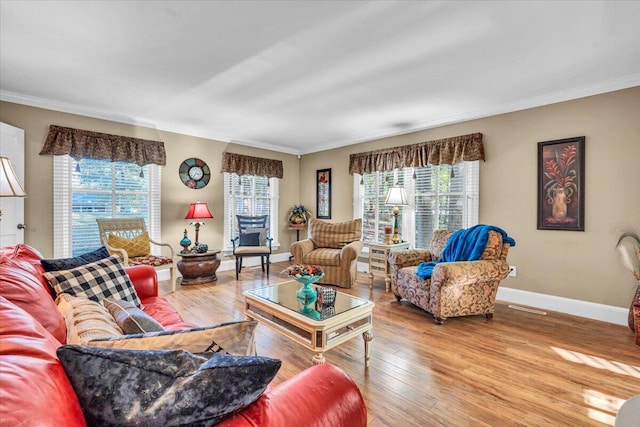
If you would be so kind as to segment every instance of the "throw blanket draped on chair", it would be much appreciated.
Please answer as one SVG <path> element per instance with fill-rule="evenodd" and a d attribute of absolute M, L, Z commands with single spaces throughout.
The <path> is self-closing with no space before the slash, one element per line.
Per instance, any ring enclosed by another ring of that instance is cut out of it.
<path fill-rule="evenodd" d="M 451 235 L 443 251 L 439 261 L 424 262 L 418 265 L 416 272 L 417 276 L 424 280 L 431 277 L 434 267 L 441 262 L 470 261 L 479 260 L 486 248 L 489 235 L 489 231 L 493 230 L 501 234 L 504 242 L 509 243 L 512 247 L 516 244 L 514 239 L 508 236 L 504 230 L 494 226 L 480 224 L 466 229 L 462 229 L 455 232 Z"/>

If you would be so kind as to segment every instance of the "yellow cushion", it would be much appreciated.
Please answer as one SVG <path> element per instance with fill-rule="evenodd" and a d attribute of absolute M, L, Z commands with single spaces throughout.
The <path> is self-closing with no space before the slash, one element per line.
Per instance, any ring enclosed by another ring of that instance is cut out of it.
<path fill-rule="evenodd" d="M 119 236 L 115 234 L 109 234 L 108 243 L 109 246 L 116 248 L 124 249 L 127 253 L 129 257 L 144 256 L 150 254 L 150 242 L 148 232 L 145 232 L 131 239 Z M 118 254 L 110 251 L 113 256 Z"/>

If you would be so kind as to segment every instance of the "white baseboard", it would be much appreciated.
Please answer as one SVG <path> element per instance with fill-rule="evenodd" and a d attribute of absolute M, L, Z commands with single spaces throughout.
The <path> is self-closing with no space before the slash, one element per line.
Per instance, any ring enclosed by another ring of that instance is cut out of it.
<path fill-rule="evenodd" d="M 497 300 L 510 303 L 517 304 L 540 309 L 549 310 L 571 315 L 627 326 L 628 309 L 596 303 L 537 293 L 504 287 L 500 285 L 497 295 Z M 368 272 L 368 263 L 358 262 L 358 272 Z"/>
<path fill-rule="evenodd" d="M 497 300 L 541 309 L 554 311 L 562 313 L 627 326 L 628 309 L 596 303 L 544 294 L 537 293 L 515 289 L 500 286 L 497 295 Z"/>
<path fill-rule="evenodd" d="M 571 315 L 627 326 L 628 309 L 591 302 L 520 290 L 502 286 L 498 288 L 497 299 L 501 301 L 545 310 L 549 310 Z M 218 271 L 235 270 L 235 259 L 222 261 Z M 260 257 L 249 257 L 244 260 L 244 267 L 260 266 Z M 281 253 L 270 256 L 273 262 L 289 261 L 289 253 Z M 357 266 L 358 272 L 367 273 L 369 267 L 367 263 L 358 262 Z M 162 270 L 157 273 L 160 280 L 169 280 L 169 270 Z"/>

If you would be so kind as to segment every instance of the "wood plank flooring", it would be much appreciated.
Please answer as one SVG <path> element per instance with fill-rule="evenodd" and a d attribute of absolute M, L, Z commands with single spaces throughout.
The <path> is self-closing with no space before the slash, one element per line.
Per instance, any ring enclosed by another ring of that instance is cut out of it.
<path fill-rule="evenodd" d="M 493 320 L 487 321 L 482 315 L 449 319 L 443 326 L 436 325 L 429 314 L 404 301 L 398 303 L 391 293 L 385 293 L 383 278 L 375 279 L 373 291 L 369 289 L 369 276 L 361 272 L 353 288 L 338 290 L 375 302 L 370 368 L 364 369 L 364 340 L 356 338 L 325 353 L 326 361 L 343 369 L 359 386 L 367 405 L 369 426 L 610 426 L 623 400 L 640 393 L 640 347 L 635 345 L 633 332 L 627 327 L 551 312 L 545 316 L 509 309 L 505 303 L 498 303 Z M 243 291 L 289 280 L 279 273 L 290 263 L 272 263 L 270 278 L 266 278 L 258 267 L 244 268 L 237 282 L 233 271 L 218 272 L 218 281 L 210 284 L 180 287 L 172 294 L 168 282 L 161 282 L 161 290 L 186 320 L 199 325 L 207 325 L 244 317 Z M 259 325 L 256 331 L 257 350 L 260 355 L 282 359 L 283 364 L 273 383 L 281 383 L 310 366 L 313 353 L 264 325 Z"/>

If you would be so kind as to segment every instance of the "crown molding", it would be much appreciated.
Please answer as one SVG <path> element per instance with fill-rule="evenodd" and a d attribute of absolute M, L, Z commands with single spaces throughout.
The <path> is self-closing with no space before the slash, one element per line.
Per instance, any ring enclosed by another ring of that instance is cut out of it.
<path fill-rule="evenodd" d="M 626 76 L 603 82 L 581 86 L 566 90 L 529 98 L 521 101 L 478 110 L 465 112 L 458 115 L 453 115 L 435 120 L 428 121 L 395 131 L 377 133 L 361 138 L 312 146 L 299 154 L 308 154 L 360 143 L 412 133 L 458 123 L 539 107 L 620 90 L 640 86 L 640 72 Z"/>
<path fill-rule="evenodd" d="M 499 105 L 423 122 L 400 130 L 388 131 L 371 134 L 358 138 L 312 145 L 297 149 L 253 140 L 249 141 L 238 140 L 228 135 L 222 135 L 200 129 L 190 128 L 168 123 L 156 122 L 147 119 L 125 116 L 106 111 L 17 93 L 8 91 L 0 90 L 0 100 L 25 105 L 137 126 L 231 143 L 296 155 L 309 154 L 380 139 L 392 137 L 458 123 L 539 107 L 633 87 L 640 86 L 640 72 L 626 76 L 602 82 L 586 85 L 529 98 L 518 102 Z"/>
<path fill-rule="evenodd" d="M 156 130 L 169 132 L 214 140 L 227 143 L 231 143 L 296 155 L 300 154 L 298 150 L 293 150 L 288 147 L 281 146 L 265 143 L 258 141 L 244 141 L 234 140 L 231 136 L 218 134 L 182 126 L 151 121 L 150 120 L 126 116 L 115 114 L 107 111 L 41 98 L 30 96 L 8 91 L 0 90 L 0 100 L 34 107 L 110 121 L 137 126 L 150 128 Z"/>
<path fill-rule="evenodd" d="M 155 124 L 150 121 L 116 114 L 106 111 L 53 100 L 26 95 L 4 90 L 0 90 L 0 100 L 60 112 L 78 115 L 132 125 L 152 128 L 156 128 Z"/>

